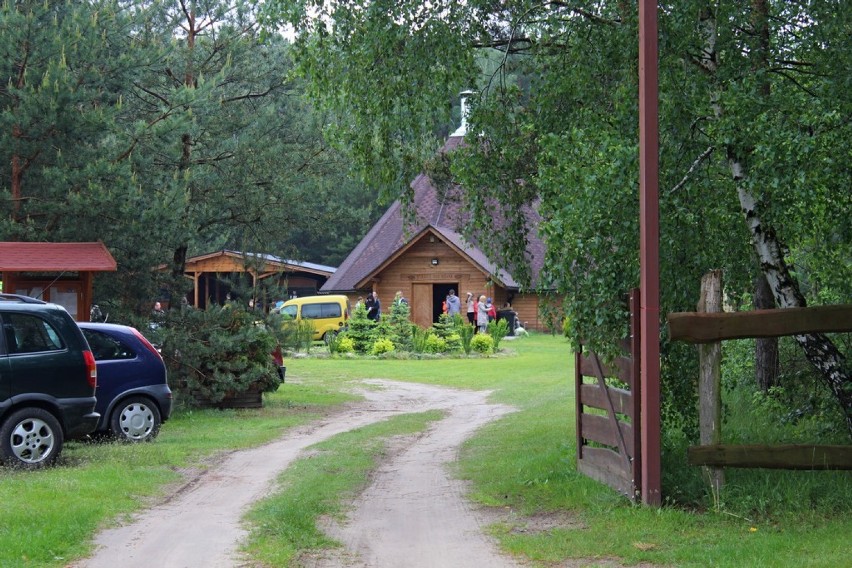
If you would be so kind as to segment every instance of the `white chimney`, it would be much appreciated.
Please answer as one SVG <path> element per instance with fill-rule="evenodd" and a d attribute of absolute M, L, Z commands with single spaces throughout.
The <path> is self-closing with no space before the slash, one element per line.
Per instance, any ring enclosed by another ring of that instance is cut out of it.
<path fill-rule="evenodd" d="M 471 95 L 475 94 L 475 92 L 471 90 L 465 90 L 460 93 L 461 119 L 461 123 L 457 130 L 450 135 L 453 137 L 461 137 L 465 136 L 467 129 L 467 121 L 469 113 L 469 107 L 468 100 Z"/>

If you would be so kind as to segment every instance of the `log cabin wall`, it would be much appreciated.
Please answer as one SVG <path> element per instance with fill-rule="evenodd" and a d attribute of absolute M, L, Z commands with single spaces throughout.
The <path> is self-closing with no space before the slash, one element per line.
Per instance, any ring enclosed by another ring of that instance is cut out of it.
<path fill-rule="evenodd" d="M 512 308 L 517 312 L 519 321 L 526 329 L 533 330 L 543 331 L 544 326 L 539 317 L 539 295 L 526 293 L 520 294 L 515 295 L 512 301 Z"/>

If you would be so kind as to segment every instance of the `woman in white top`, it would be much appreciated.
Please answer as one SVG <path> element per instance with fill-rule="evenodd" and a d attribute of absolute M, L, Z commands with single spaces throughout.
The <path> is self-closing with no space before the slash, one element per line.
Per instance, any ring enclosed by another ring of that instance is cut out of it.
<path fill-rule="evenodd" d="M 479 331 L 483 333 L 487 331 L 488 320 L 488 309 L 486 301 L 486 296 L 481 295 L 477 304 L 477 324 Z"/>

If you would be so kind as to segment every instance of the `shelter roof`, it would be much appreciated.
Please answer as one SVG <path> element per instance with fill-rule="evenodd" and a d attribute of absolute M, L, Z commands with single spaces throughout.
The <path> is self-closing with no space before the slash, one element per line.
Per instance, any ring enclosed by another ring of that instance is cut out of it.
<path fill-rule="evenodd" d="M 0 242 L 0 271 L 19 272 L 50 272 L 73 271 L 79 272 L 96 271 L 117 271 L 116 261 L 102 242 Z"/>
<path fill-rule="evenodd" d="M 190 270 L 191 265 L 200 263 L 207 260 L 225 256 L 244 262 L 250 263 L 254 261 L 258 261 L 263 264 L 266 269 L 273 268 L 292 271 L 300 271 L 312 273 L 328 277 L 338 269 L 331 266 L 282 258 L 277 256 L 263 253 L 244 252 L 224 249 L 219 251 L 214 252 L 189 258 L 186 262 L 187 270 Z"/>

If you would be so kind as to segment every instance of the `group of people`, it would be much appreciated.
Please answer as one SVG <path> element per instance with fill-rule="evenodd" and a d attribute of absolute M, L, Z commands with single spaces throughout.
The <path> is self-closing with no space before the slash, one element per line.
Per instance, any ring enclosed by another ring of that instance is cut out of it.
<path fill-rule="evenodd" d="M 490 297 L 483 295 L 476 298 L 472 292 L 467 292 L 466 299 L 466 308 L 467 318 L 470 324 L 475 326 L 478 332 L 486 332 L 488 323 L 497 319 L 497 310 Z M 378 297 L 378 293 L 374 291 L 367 295 L 366 299 L 359 297 L 356 307 L 363 302 L 367 310 L 367 318 L 378 322 L 381 317 L 381 303 Z M 443 313 L 450 315 L 461 315 L 462 303 L 454 289 L 450 289 L 443 303 Z M 398 302 L 408 304 L 407 300 L 402 296 L 402 292 L 398 291 L 394 298 L 394 303 Z"/>
<path fill-rule="evenodd" d="M 483 333 L 487 331 L 488 322 L 496 320 L 497 316 L 496 306 L 492 303 L 492 299 L 484 295 L 480 295 L 477 300 L 472 292 L 468 292 L 466 297 L 467 317 L 470 324 L 476 326 L 478 332 Z"/>
<path fill-rule="evenodd" d="M 359 297 L 356 305 L 356 309 L 362 304 L 366 307 L 368 319 L 378 322 L 381 317 L 381 304 L 377 292 L 373 291 L 368 294 L 366 300 L 362 297 Z"/>
<path fill-rule="evenodd" d="M 467 292 L 465 304 L 468 322 L 476 327 L 478 332 L 485 332 L 490 321 L 494 321 L 497 317 L 497 310 L 490 297 L 483 295 L 476 298 L 472 292 Z M 462 304 L 460 298 L 456 295 L 455 290 L 451 289 L 448 294 L 444 303 L 444 313 L 452 316 L 457 314 L 461 315 L 461 308 Z"/>

